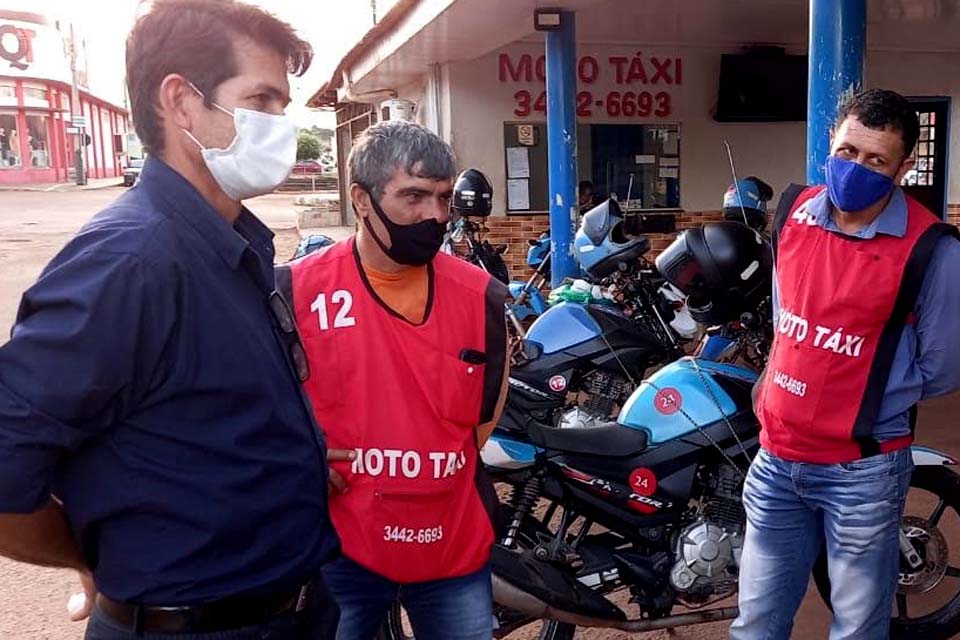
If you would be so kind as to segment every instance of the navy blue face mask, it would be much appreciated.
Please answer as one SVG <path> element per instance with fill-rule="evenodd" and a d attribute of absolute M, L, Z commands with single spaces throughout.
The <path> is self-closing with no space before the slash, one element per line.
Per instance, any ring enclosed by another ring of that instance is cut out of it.
<path fill-rule="evenodd" d="M 845 212 L 858 212 L 868 208 L 889 194 L 894 186 L 893 178 L 872 170 L 856 162 L 833 156 L 827 158 L 826 171 L 826 180 L 830 199 L 837 208 Z"/>

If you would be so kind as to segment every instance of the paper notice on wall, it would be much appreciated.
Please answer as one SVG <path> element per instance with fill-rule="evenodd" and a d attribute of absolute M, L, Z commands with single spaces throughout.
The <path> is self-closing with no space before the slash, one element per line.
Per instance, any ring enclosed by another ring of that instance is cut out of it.
<path fill-rule="evenodd" d="M 635 160 L 636 164 L 642 165 L 649 164 L 654 164 L 656 161 L 656 156 L 651 154 L 646 154 L 642 155 L 636 155 Z"/>
<path fill-rule="evenodd" d="M 507 149 L 507 170 L 508 178 L 530 178 L 529 155 L 528 149 L 523 147 L 511 147 Z"/>
<path fill-rule="evenodd" d="M 660 167 L 679 167 L 679 158 L 673 157 L 664 157 L 660 159 L 659 164 Z"/>
<path fill-rule="evenodd" d="M 679 168 L 667 168 L 661 167 L 659 171 L 659 178 L 679 178 Z"/>
<path fill-rule="evenodd" d="M 665 155 L 678 155 L 679 147 L 679 137 L 675 134 L 667 134 L 663 140 L 662 153 Z"/>
<path fill-rule="evenodd" d="M 529 180 L 525 179 L 508 179 L 507 184 L 507 209 L 513 211 L 530 210 L 529 187 Z"/>

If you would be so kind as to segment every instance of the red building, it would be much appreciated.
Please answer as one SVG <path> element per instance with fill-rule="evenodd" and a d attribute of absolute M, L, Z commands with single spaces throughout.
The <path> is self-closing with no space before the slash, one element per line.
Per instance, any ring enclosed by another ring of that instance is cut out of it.
<path fill-rule="evenodd" d="M 68 53 L 69 28 L 39 14 L 24 12 L 0 10 L 0 184 L 18 184 L 64 182 L 72 179 L 76 146 L 84 141 L 81 135 L 67 132 L 72 125 L 72 75 Z M 89 137 L 91 143 L 83 147 L 87 173 L 90 178 L 120 177 L 125 162 L 124 143 L 129 128 L 127 111 L 86 91 L 86 66 L 81 49 L 78 55 L 80 109 L 77 114 L 85 119 L 84 135 Z"/>

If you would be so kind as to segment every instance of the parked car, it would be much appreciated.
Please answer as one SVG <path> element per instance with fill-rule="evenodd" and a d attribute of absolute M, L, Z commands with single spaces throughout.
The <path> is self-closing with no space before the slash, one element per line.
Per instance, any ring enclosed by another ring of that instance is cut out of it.
<path fill-rule="evenodd" d="M 131 159 L 128 167 L 124 170 L 123 177 L 123 182 L 124 186 L 133 186 L 139 178 L 145 160 L 141 158 L 139 159 Z"/>
<path fill-rule="evenodd" d="M 318 174 L 323 172 L 323 166 L 317 160 L 300 160 L 295 163 L 293 171 L 294 174 L 304 174 L 308 175 L 313 174 Z"/>

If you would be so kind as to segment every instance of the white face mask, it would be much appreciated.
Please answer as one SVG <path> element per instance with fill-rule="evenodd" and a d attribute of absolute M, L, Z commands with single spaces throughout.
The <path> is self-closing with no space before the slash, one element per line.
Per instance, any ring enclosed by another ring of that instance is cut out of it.
<path fill-rule="evenodd" d="M 296 161 L 298 127 L 285 115 L 274 115 L 243 108 L 235 108 L 232 113 L 218 104 L 213 103 L 216 108 L 233 117 L 236 135 L 227 149 L 205 148 L 189 131 L 183 130 L 200 148 L 205 164 L 220 187 L 232 199 L 238 201 L 272 192 L 287 179 Z M 197 88 L 193 87 L 198 94 L 203 95 Z"/>

